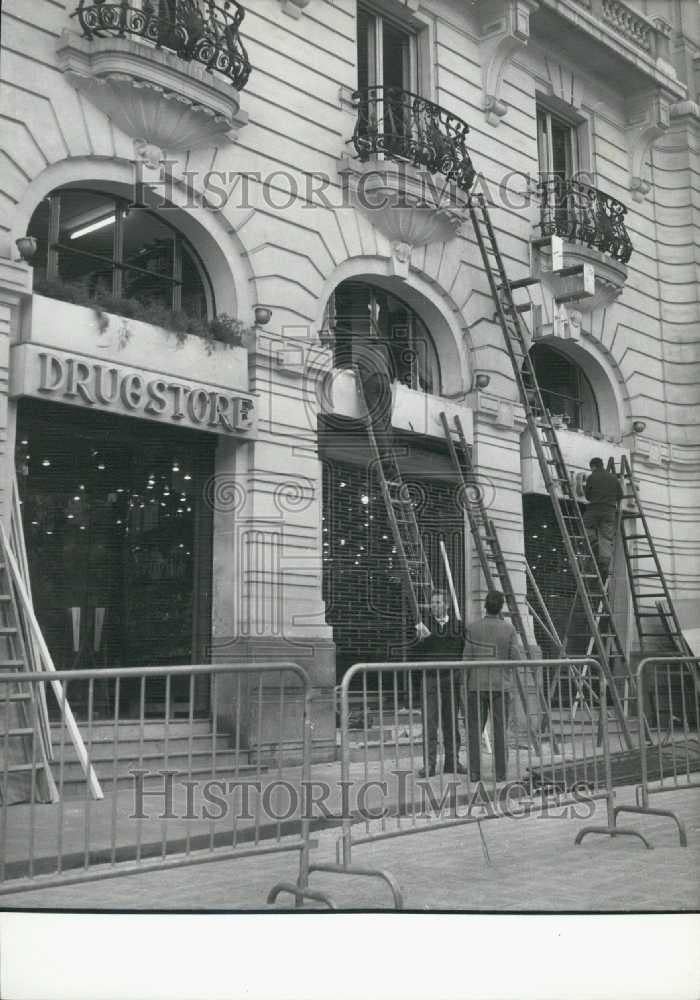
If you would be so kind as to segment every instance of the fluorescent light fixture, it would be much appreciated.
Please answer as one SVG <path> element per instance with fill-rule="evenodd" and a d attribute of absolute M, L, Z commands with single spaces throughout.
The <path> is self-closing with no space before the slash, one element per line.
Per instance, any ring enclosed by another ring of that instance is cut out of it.
<path fill-rule="evenodd" d="M 111 215 L 76 230 L 70 234 L 70 240 L 74 240 L 95 231 L 114 224 L 116 220 L 116 215 Z"/>

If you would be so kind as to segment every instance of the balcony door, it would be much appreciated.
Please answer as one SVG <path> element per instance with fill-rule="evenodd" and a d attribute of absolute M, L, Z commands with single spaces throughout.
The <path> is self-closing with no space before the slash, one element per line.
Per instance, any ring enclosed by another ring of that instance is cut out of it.
<path fill-rule="evenodd" d="M 538 154 L 542 199 L 543 220 L 547 226 L 546 231 L 574 237 L 574 232 L 570 229 L 576 226 L 576 205 L 572 202 L 575 196 L 571 183 L 578 169 L 577 129 L 570 123 L 547 110 L 540 108 L 537 113 L 537 124 Z"/>
<path fill-rule="evenodd" d="M 408 155 L 408 143 L 411 131 L 411 99 L 406 95 L 417 91 L 417 42 L 415 34 L 397 22 L 369 8 L 358 7 L 357 59 L 358 63 L 358 89 L 360 93 L 360 121 L 364 123 L 364 131 L 369 142 L 373 141 L 375 135 L 382 135 L 374 152 L 388 151 L 393 155 Z"/>

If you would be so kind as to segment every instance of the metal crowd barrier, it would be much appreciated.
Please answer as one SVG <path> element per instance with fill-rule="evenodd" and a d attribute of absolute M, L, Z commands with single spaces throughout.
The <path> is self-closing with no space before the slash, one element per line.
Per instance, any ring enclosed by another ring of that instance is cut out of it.
<path fill-rule="evenodd" d="M 65 715 L 47 690 L 47 701 L 54 717 L 52 770 L 59 801 L 45 801 L 37 750 L 40 738 L 38 712 L 33 713 L 34 724 L 23 736 L 27 760 L 22 766 L 30 775 L 24 801 L 17 801 L 17 754 L 9 751 L 11 714 L 8 710 L 17 682 L 17 674 L 0 673 L 0 709 L 6 730 L 0 734 L 0 895 L 232 859 L 286 852 L 299 853 L 298 881 L 278 884 L 269 892 L 271 903 L 282 893 L 292 893 L 296 907 L 308 898 L 334 908 L 327 894 L 309 889 L 310 816 L 302 806 L 311 768 L 311 684 L 305 669 L 292 662 L 249 663 L 62 671 L 57 674 L 22 674 L 22 682 L 34 691 L 58 679 L 68 702 L 80 708 L 87 765 L 77 757 L 68 737 Z M 86 771 L 100 781 L 88 783 Z"/>
<path fill-rule="evenodd" d="M 354 812 L 345 810 L 337 850 L 339 867 L 351 867 L 354 846 L 504 815 L 523 815 L 563 807 L 570 808 L 574 817 L 585 818 L 594 812 L 593 800 L 606 800 L 608 826 L 582 828 L 575 842 L 590 832 L 611 832 L 614 821 L 614 794 L 611 771 L 606 679 L 597 661 L 591 658 L 532 661 L 456 661 L 357 663 L 345 674 L 341 688 L 341 786 L 375 787 L 380 794 Z M 547 719 L 543 719 L 537 686 L 559 691 Z M 527 712 L 520 708 L 514 672 L 518 670 L 529 695 Z M 364 706 L 365 724 L 357 729 L 358 702 Z M 614 834 L 642 836 L 635 831 L 615 827 Z M 434 762 L 436 774 L 424 776 L 420 771 Z M 434 732 L 443 733 L 433 753 Z M 489 735 L 486 720 L 493 720 Z M 351 727 L 351 707 L 355 728 Z"/>
<path fill-rule="evenodd" d="M 687 833 L 684 824 L 674 811 L 650 807 L 650 795 L 682 789 L 700 787 L 700 658 L 691 656 L 664 657 L 656 656 L 643 659 L 637 667 L 638 712 L 639 716 L 641 780 L 636 789 L 636 805 L 619 805 L 615 810 L 616 815 L 622 812 L 662 816 L 672 819 L 677 827 L 681 846 L 687 847 Z"/>

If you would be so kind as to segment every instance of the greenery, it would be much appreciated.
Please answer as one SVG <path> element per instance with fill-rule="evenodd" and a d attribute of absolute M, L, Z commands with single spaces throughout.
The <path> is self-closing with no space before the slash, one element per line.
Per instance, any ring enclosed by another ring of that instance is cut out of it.
<path fill-rule="evenodd" d="M 100 334 L 105 331 L 109 323 L 106 313 L 113 313 L 125 319 L 132 319 L 160 327 L 174 334 L 180 344 L 190 334 L 204 339 L 210 352 L 216 343 L 222 343 L 230 347 L 241 345 L 249 329 L 241 322 L 224 313 L 210 320 L 192 316 L 181 310 L 173 311 L 156 302 L 146 303 L 134 298 L 116 297 L 103 293 L 91 295 L 83 283 L 37 277 L 34 283 L 34 291 L 44 296 L 91 308 L 96 313 Z"/>

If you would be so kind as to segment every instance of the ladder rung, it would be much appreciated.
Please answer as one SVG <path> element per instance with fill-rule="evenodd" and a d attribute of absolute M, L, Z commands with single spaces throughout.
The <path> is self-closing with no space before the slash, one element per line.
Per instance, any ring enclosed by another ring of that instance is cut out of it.
<path fill-rule="evenodd" d="M 508 283 L 511 289 L 516 289 L 529 286 L 540 283 L 541 278 L 529 277 L 521 279 L 517 279 Z M 505 286 L 499 284 L 498 289 L 499 291 L 503 290 Z"/>
<path fill-rule="evenodd" d="M 33 735 L 34 729 L 30 727 L 11 729 L 0 732 L 0 741 L 6 737 L 24 737 Z"/>
<path fill-rule="evenodd" d="M 10 635 L 19 633 L 17 627 L 0 627 L 0 635 Z"/>
<path fill-rule="evenodd" d="M 8 660 L 0 660 L 0 670 L 6 669 L 10 669 L 19 668 L 24 666 L 24 661 L 20 659 L 10 659 Z"/>

